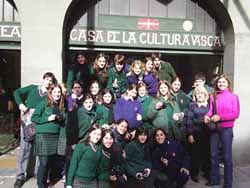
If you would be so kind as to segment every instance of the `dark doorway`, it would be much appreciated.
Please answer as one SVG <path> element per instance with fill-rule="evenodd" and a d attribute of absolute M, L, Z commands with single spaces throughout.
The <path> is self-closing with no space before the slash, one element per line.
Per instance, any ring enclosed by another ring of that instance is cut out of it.
<path fill-rule="evenodd" d="M 175 70 L 177 74 L 182 80 L 182 88 L 185 92 L 189 92 L 191 90 L 193 82 L 193 78 L 196 73 L 202 72 L 206 76 L 208 85 L 212 85 L 212 80 L 217 74 L 222 72 L 223 64 L 223 60 L 222 62 L 223 57 L 222 55 L 200 54 L 166 54 L 162 53 L 162 60 L 166 61 L 171 63 Z M 113 60 L 114 55 L 118 53 L 122 54 L 126 56 L 126 60 L 128 63 L 134 60 L 134 59 L 138 59 L 143 60 L 146 56 L 151 56 L 152 52 L 128 52 L 113 50 L 115 51 L 101 51 L 106 54 L 109 58 L 109 63 L 111 64 Z M 90 64 L 94 61 L 96 55 L 101 52 L 99 51 L 86 50 L 84 52 L 85 56 Z M 73 62 L 74 56 L 79 51 L 75 50 L 71 50 L 69 56 L 70 61 Z"/>

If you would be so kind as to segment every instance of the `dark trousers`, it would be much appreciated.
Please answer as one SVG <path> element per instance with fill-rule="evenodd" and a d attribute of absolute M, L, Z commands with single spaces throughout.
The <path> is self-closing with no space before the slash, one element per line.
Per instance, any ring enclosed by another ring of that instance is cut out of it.
<path fill-rule="evenodd" d="M 220 131 L 211 133 L 210 138 L 211 159 L 211 171 L 210 178 L 213 183 L 219 183 L 220 181 L 219 166 L 219 147 L 221 141 L 221 143 L 224 161 L 224 188 L 232 188 L 233 176 L 232 152 L 233 131 L 233 128 L 222 128 Z"/>
<path fill-rule="evenodd" d="M 155 184 L 157 188 L 182 188 L 187 182 L 189 178 L 189 176 L 187 174 L 183 173 L 175 173 L 175 176 L 168 176 L 166 173 L 162 172 L 157 172 L 157 174 L 155 180 Z"/>
<path fill-rule="evenodd" d="M 191 176 L 194 177 L 198 177 L 199 173 L 199 170 L 202 168 L 206 176 L 209 172 L 209 165 L 206 165 L 210 163 L 208 156 L 210 156 L 209 152 L 209 141 L 208 143 L 209 138 L 210 137 L 206 136 L 206 133 L 204 129 L 203 131 L 195 133 L 193 136 L 195 141 L 194 143 L 189 145 L 189 149 L 191 158 Z"/>
<path fill-rule="evenodd" d="M 145 178 L 142 180 L 137 180 L 136 178 L 132 177 L 128 177 L 127 183 L 127 187 L 132 188 L 154 188 L 155 174 L 152 170 L 151 173 L 151 175 L 149 177 Z"/>
<path fill-rule="evenodd" d="M 39 156 L 39 164 L 37 176 L 37 182 L 38 188 L 46 188 L 47 186 L 47 180 L 49 176 L 49 180 L 53 182 L 58 181 L 61 177 L 61 171 L 58 164 L 62 161 L 61 160 L 58 156 L 59 155 L 51 155 L 49 156 Z"/>

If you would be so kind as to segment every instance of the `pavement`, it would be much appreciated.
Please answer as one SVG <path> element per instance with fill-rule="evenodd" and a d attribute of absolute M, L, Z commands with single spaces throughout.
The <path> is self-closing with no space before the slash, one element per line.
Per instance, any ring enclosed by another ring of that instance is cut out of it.
<path fill-rule="evenodd" d="M 18 148 L 4 155 L 0 156 L 0 188 L 13 188 L 14 182 L 15 182 L 16 164 L 16 157 L 19 150 Z M 250 164 L 248 165 L 234 167 L 234 183 L 233 188 L 250 188 Z M 191 180 L 188 181 L 184 188 L 210 188 L 204 185 L 206 181 L 203 177 L 199 177 L 200 182 L 196 183 Z M 32 178 L 24 184 L 23 188 L 33 188 L 37 187 L 36 184 L 36 179 Z M 55 188 L 64 188 L 64 184 L 63 181 L 59 181 L 54 187 Z M 221 182 L 223 182 L 223 166 L 221 169 Z M 213 186 L 215 187 L 210 187 L 213 188 L 222 188 L 222 186 Z"/>

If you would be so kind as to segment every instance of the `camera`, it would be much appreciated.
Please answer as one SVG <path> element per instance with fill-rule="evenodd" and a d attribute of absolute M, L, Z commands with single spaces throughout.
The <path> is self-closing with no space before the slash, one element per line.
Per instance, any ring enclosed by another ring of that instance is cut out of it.
<path fill-rule="evenodd" d="M 117 182 L 119 182 L 119 184 L 125 184 L 126 182 L 126 181 L 123 176 L 123 172 L 122 174 L 121 170 L 119 166 L 115 167 L 113 167 L 111 171 L 111 174 L 112 176 L 115 175 L 117 179 Z"/>

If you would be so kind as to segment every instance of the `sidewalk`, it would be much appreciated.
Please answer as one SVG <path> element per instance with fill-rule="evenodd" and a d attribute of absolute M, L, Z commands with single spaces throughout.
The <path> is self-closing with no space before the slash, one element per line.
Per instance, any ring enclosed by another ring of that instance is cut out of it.
<path fill-rule="evenodd" d="M 16 168 L 15 170 L 16 162 L 16 154 L 19 150 L 17 149 L 13 151 L 12 151 L 6 155 L 0 156 L 0 188 L 13 188 L 13 187 L 15 180 L 15 176 Z M 250 164 L 246 166 L 236 167 L 234 169 L 234 183 L 233 188 L 250 188 Z M 195 183 L 190 180 L 188 182 L 185 187 L 186 188 L 210 188 L 206 186 L 205 187 L 205 182 L 206 182 L 204 178 L 200 177 L 200 181 L 199 183 Z M 33 178 L 24 184 L 23 188 L 33 188 L 37 187 L 36 184 L 36 180 L 37 179 Z M 63 182 L 59 182 L 53 187 L 56 188 L 63 188 Z M 215 186 L 212 188 L 220 188 L 223 186 Z M 221 168 L 222 174 L 223 172 L 223 168 Z"/>

